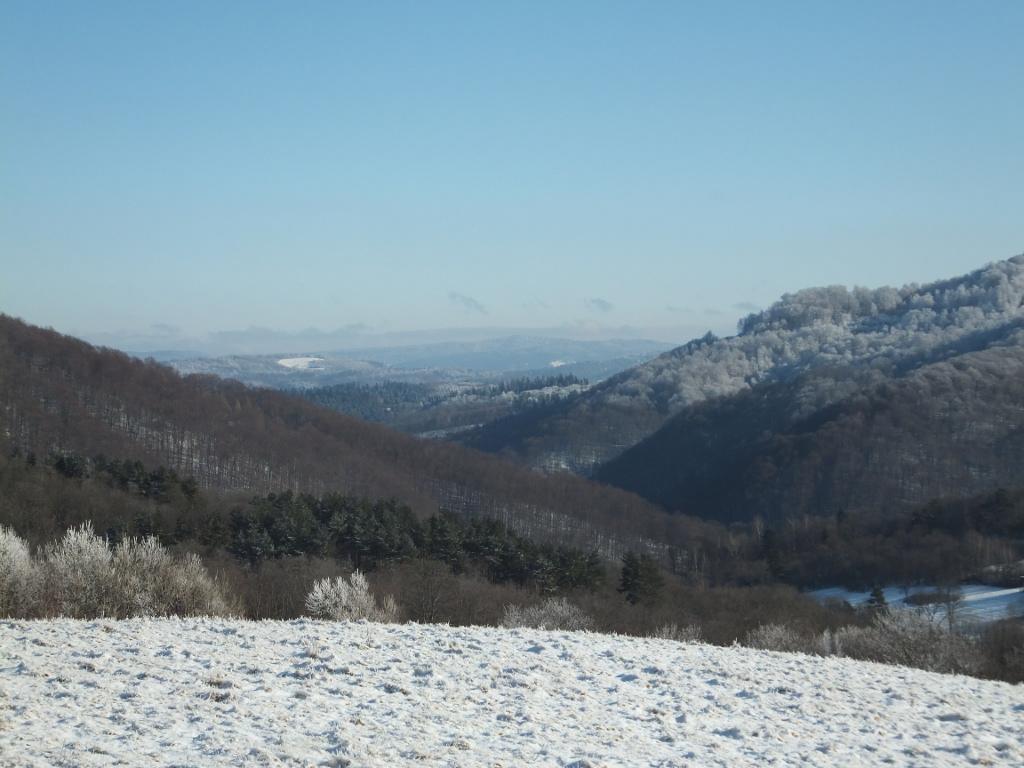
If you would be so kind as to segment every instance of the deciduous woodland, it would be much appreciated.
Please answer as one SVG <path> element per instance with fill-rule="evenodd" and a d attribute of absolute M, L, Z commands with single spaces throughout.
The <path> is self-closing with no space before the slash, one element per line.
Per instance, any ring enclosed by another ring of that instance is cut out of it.
<path fill-rule="evenodd" d="M 376 498 L 397 497 L 423 517 L 443 508 L 464 515 L 477 515 L 500 520 L 521 535 L 585 547 L 615 559 L 628 549 L 651 548 L 667 559 L 668 547 L 679 549 L 678 558 L 699 567 L 716 545 L 717 530 L 699 521 L 670 515 L 637 496 L 566 475 L 545 477 L 496 458 L 445 443 L 423 441 L 316 406 L 297 397 L 205 376 L 181 377 L 171 369 L 0 316 L 0 402 L 3 434 L 11 446 L 41 456 L 57 453 L 137 458 L 152 467 L 163 465 L 193 479 L 204 488 L 265 493 L 292 490 L 320 495 L 335 491 Z"/>

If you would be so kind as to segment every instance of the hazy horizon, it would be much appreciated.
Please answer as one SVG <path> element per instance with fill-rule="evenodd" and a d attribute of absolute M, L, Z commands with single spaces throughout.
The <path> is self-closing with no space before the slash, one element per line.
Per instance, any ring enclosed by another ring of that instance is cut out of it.
<path fill-rule="evenodd" d="M 246 328 L 216 329 L 199 333 L 190 333 L 180 326 L 162 323 L 105 331 L 86 331 L 64 328 L 54 329 L 99 345 L 122 350 L 133 354 L 164 353 L 187 353 L 199 356 L 252 355 L 311 352 L 336 352 L 491 341 L 507 338 L 528 338 L 591 342 L 618 340 L 658 344 L 665 348 L 678 346 L 708 333 L 718 336 L 732 336 L 738 332 L 737 325 L 744 317 L 767 308 L 785 295 L 820 286 L 803 285 L 794 287 L 762 307 L 747 303 L 735 304 L 730 311 L 705 310 L 701 313 L 688 313 L 693 324 L 657 327 L 613 326 L 584 321 L 548 327 L 529 326 L 513 327 L 488 325 L 397 329 L 355 323 L 330 329 L 312 327 L 286 329 L 252 325 Z M 948 274 L 891 287 L 903 288 L 909 285 L 924 285 L 960 276 Z M 1005 259 L 995 259 L 965 270 L 965 274 Z M 856 287 L 878 288 L 884 285 Z"/>
<path fill-rule="evenodd" d="M 255 327 L 188 335 L 180 329 L 164 327 L 93 333 L 70 333 L 94 344 L 137 354 L 158 353 L 195 353 L 202 356 L 245 355 L 265 355 L 292 353 L 355 352 L 365 350 L 480 342 L 507 339 L 539 339 L 593 342 L 622 341 L 640 343 L 657 343 L 667 350 L 714 329 L 708 328 L 679 339 L 674 329 L 648 329 L 600 327 L 591 329 L 567 326 L 548 328 L 492 327 L 443 328 L 397 331 L 376 331 L 370 328 L 302 329 L 292 331 Z"/>

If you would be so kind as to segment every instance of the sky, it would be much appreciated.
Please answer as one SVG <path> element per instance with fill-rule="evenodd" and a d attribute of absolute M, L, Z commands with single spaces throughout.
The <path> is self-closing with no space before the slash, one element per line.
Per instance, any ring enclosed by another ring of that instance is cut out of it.
<path fill-rule="evenodd" d="M 529 329 L 563 335 L 637 336 L 683 341 L 706 330 L 730 332 L 739 317 L 791 291 L 814 285 L 898 285 L 953 276 L 1024 251 L 1024 74 L 1022 2 L 558 2 L 52 2 L 4 0 L 0 19 L 0 311 L 91 339 L 151 336 L 156 347 L 214 332 L 255 328 L 389 333 L 438 329 Z"/>

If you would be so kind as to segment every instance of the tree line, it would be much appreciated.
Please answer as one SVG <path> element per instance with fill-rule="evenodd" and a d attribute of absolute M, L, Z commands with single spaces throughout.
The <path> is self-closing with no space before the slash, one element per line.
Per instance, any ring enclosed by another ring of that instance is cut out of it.
<path fill-rule="evenodd" d="M 89 459 L 73 454 L 47 456 L 45 464 L 69 481 L 88 481 L 151 502 L 144 512 L 107 521 L 101 531 L 114 545 L 130 537 L 154 536 L 167 545 L 195 543 L 229 552 L 242 562 L 257 568 L 266 561 L 298 556 L 329 557 L 368 572 L 417 558 L 434 559 L 447 565 L 455 574 L 477 571 L 494 583 L 510 583 L 546 593 L 596 587 L 604 578 L 604 566 L 598 553 L 559 545 L 539 543 L 513 533 L 500 522 L 483 518 L 463 519 L 443 510 L 421 521 L 407 505 L 395 499 L 372 499 L 331 492 L 321 497 L 289 490 L 245 499 L 219 499 L 201 490 L 196 482 L 162 466 L 151 470 L 136 460 L 120 460 L 99 456 Z M 15 451 L 10 458 L 32 468 L 39 464 L 36 456 Z"/>
<path fill-rule="evenodd" d="M 587 386 L 590 382 L 586 379 L 578 377 L 573 374 L 558 374 L 542 377 L 520 377 L 471 388 L 468 393 L 477 396 L 495 396 L 507 393 L 519 394 L 554 387 L 567 387 L 577 385 Z"/>
<path fill-rule="evenodd" d="M 260 495 L 219 493 L 202 489 L 194 480 L 162 466 L 150 470 L 140 461 L 55 453 L 43 459 L 15 450 L 0 461 L 0 522 L 16 523 L 33 538 L 57 537 L 63 526 L 92 520 L 114 542 L 125 536 L 157 535 L 166 543 L 192 542 L 229 551 L 241 562 L 255 565 L 298 555 L 330 557 L 370 571 L 421 556 L 443 561 L 456 573 L 476 570 L 497 583 L 512 583 L 546 591 L 594 586 L 601 560 L 623 563 L 623 572 L 640 573 L 638 558 L 646 563 L 638 582 L 654 581 L 659 568 L 688 584 L 746 586 L 783 582 L 803 589 L 837 585 L 862 590 L 881 584 L 953 584 L 968 578 L 1000 579 L 999 573 L 986 573 L 986 566 L 1014 563 L 1024 556 L 1024 490 L 1001 490 L 966 499 L 937 499 L 910 512 L 851 516 L 841 512 L 831 517 L 806 516 L 770 525 L 760 519 L 731 527 L 718 544 L 722 553 L 713 567 L 693 560 L 694 554 L 674 549 L 665 564 L 644 550 L 627 551 L 615 558 L 603 557 L 596 551 L 539 541 L 520 535 L 497 519 L 464 515 L 458 508 L 419 517 L 406 502 L 334 493 L 319 496 L 287 490 Z M 78 506 L 86 516 L 68 516 L 67 507 Z M 634 595 L 646 590 L 630 588 L 623 594 Z M 110 490 L 97 498 L 97 487 Z M 23 510 L 36 510 L 27 520 Z"/>

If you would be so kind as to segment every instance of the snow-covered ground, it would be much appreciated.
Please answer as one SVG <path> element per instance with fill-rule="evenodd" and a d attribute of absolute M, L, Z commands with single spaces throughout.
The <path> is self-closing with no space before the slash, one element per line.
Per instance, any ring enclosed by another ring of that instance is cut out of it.
<path fill-rule="evenodd" d="M 312 370 L 321 368 L 321 366 L 314 364 L 323 362 L 324 358 L 320 357 L 293 357 L 291 358 L 284 358 L 277 361 L 278 365 L 288 368 L 299 370 Z"/>
<path fill-rule="evenodd" d="M 0 621 L 0 766 L 227 765 L 675 766 L 806 765 L 1024 765 L 1024 687 L 852 661 L 592 634 L 407 625 L 154 619 L 123 621 Z"/>
<path fill-rule="evenodd" d="M 969 630 L 1001 619 L 1024 616 L 1024 588 L 1005 588 L 981 584 L 964 584 L 957 588 L 962 598 L 955 608 L 955 621 L 964 629 Z M 933 613 L 937 621 L 945 621 L 946 607 L 940 604 L 923 608 L 915 608 L 904 601 L 910 595 L 937 591 L 939 587 L 926 585 L 906 588 L 895 586 L 887 586 L 882 590 L 888 605 L 893 608 L 923 610 Z M 868 600 L 871 593 L 851 591 L 840 588 L 826 588 L 807 593 L 821 602 L 829 598 L 844 600 L 855 606 L 864 605 Z"/>

